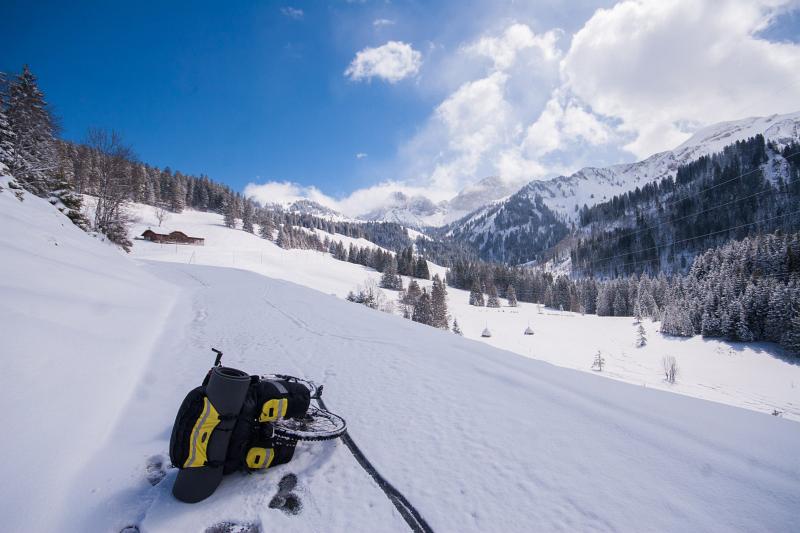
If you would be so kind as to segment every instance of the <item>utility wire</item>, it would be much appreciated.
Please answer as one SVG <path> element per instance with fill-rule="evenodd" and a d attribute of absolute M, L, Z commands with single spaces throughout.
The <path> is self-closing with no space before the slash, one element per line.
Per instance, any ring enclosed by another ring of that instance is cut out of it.
<path fill-rule="evenodd" d="M 591 261 L 587 264 L 593 266 L 599 263 L 622 257 L 657 249 L 665 247 L 711 236 L 733 230 L 751 226 L 762 223 L 782 218 L 796 214 L 800 214 L 800 210 L 790 212 L 745 224 L 729 227 L 702 235 L 683 239 L 676 240 L 660 245 L 606 257 Z M 650 262 L 658 260 L 656 259 L 635 261 L 631 263 L 627 263 L 615 266 L 620 267 L 642 262 Z"/>
<path fill-rule="evenodd" d="M 774 187 L 770 186 L 759 193 L 731 201 L 725 204 L 722 204 L 698 213 L 685 215 L 686 216 L 670 221 L 665 221 L 655 225 L 620 235 L 610 235 L 599 240 L 592 241 L 593 243 L 600 244 L 613 239 L 618 240 L 631 235 L 635 235 L 671 222 L 675 222 L 713 210 L 740 201 L 774 190 Z M 747 175 L 764 170 L 760 167 L 757 168 L 706 188 L 700 190 L 695 193 L 687 195 L 682 198 L 666 202 L 660 206 L 664 208 L 700 195 L 708 191 L 731 182 L 738 180 Z M 784 156 L 784 160 L 796 155 L 800 155 L 800 151 Z M 791 182 L 793 184 L 797 182 L 796 180 Z"/>

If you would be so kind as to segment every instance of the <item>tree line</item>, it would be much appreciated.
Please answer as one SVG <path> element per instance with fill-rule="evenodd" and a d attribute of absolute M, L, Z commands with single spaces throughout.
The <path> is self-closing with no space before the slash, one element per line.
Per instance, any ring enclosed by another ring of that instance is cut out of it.
<path fill-rule="evenodd" d="M 800 228 L 800 145 L 792 143 L 782 148 L 766 142 L 762 134 L 726 146 L 720 153 L 702 157 L 677 169 L 676 175 L 617 196 L 606 202 L 580 210 L 581 228 L 571 252 L 572 269 L 575 274 L 614 277 L 644 272 L 652 275 L 664 270 L 686 272 L 697 254 L 731 240 L 777 231 L 792 232 Z"/>
<path fill-rule="evenodd" d="M 21 191 L 25 190 L 48 200 L 80 227 L 88 229 L 88 222 L 82 214 L 80 197 L 73 193 L 71 185 L 59 164 L 57 137 L 59 130 L 58 121 L 39 87 L 36 78 L 27 65 L 20 73 L 10 79 L 5 73 L 0 72 L 0 172 L 5 167 L 14 179 L 10 182 L 9 187 L 17 190 L 17 197 L 23 199 Z"/>
<path fill-rule="evenodd" d="M 574 279 L 530 268 L 513 267 L 476 261 L 459 261 L 448 271 L 447 282 L 454 287 L 470 291 L 470 304 L 483 306 L 485 293 L 495 306 L 497 296 L 508 298 L 510 306 L 512 301 L 537 302 L 552 308 L 603 316 L 631 316 L 637 319 L 650 318 L 661 322 L 661 331 L 667 335 L 682 336 L 700 335 L 736 341 L 768 341 L 778 343 L 800 357 L 800 233 L 779 233 L 752 236 L 707 250 L 696 257 L 687 273 L 668 276 L 662 272 L 653 277 L 645 273 L 612 279 Z"/>
<path fill-rule="evenodd" d="M 349 301 L 392 314 L 395 310 L 395 305 L 387 299 L 381 290 L 383 288 L 399 291 L 397 305 L 402 316 L 415 322 L 446 330 L 450 327 L 449 323 L 450 317 L 448 313 L 446 283 L 437 274 L 433 276 L 430 293 L 426 288 L 421 288 L 416 279 L 411 279 L 407 288 L 403 288 L 402 278 L 393 273 L 395 268 L 388 268 L 381 279 L 380 285 L 376 284 L 371 278 L 361 285 L 354 291 L 350 291 L 346 298 Z M 456 322 L 453 331 L 459 330 Z M 396 266 L 396 260 L 389 263 Z"/>

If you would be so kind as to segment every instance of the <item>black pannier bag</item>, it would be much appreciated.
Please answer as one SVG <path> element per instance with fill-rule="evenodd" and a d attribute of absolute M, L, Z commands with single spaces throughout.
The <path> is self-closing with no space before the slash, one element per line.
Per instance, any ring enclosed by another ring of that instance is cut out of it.
<path fill-rule="evenodd" d="M 290 462 L 297 442 L 274 436 L 273 423 L 284 418 L 300 418 L 305 416 L 310 404 L 310 390 L 300 383 L 277 378 L 263 379 L 224 367 L 213 367 L 202 386 L 194 389 L 185 398 L 178 412 L 170 441 L 170 458 L 174 466 L 180 470 L 172 491 L 176 498 L 189 503 L 200 501 L 211 495 L 219 484 L 223 475 L 238 471 L 254 472 Z"/>

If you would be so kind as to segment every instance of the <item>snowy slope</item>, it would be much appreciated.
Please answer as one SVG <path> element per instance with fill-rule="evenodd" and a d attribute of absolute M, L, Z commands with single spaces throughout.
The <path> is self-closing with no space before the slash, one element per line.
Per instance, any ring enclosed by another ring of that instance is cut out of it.
<path fill-rule="evenodd" d="M 211 499 L 195 507 L 174 502 L 169 492 L 175 472 L 153 489 L 135 476 L 148 456 L 165 452 L 173 413 L 182 393 L 200 379 L 209 360 L 205 346 L 214 343 L 226 351 L 228 364 L 254 371 L 277 371 L 313 377 L 325 383 L 329 405 L 348 419 L 351 434 L 391 482 L 404 492 L 437 531 L 623 530 L 646 529 L 665 531 L 736 529 L 790 530 L 793 526 L 800 466 L 793 457 L 800 426 L 786 420 L 604 380 L 529 360 L 287 283 L 229 269 L 164 264 L 153 269 L 182 286 L 187 293 L 179 313 L 184 325 L 159 351 L 170 355 L 137 390 L 137 398 L 121 416 L 135 423 L 119 427 L 105 449 L 83 472 L 85 482 L 74 491 L 76 527 L 139 523 L 143 531 L 199 531 L 221 520 L 261 524 L 263 531 L 408 531 L 390 504 L 339 443 L 301 445 L 296 461 L 265 475 L 230 476 Z M 288 471 L 298 474 L 304 511 L 294 518 L 267 507 L 279 477 Z M 128 469 L 119 469 L 119 450 L 130 447 L 138 451 L 122 459 Z M 131 447 L 131 434 L 140 436 Z"/>
<path fill-rule="evenodd" d="M 635 327 L 629 318 L 586 316 L 545 310 L 540 314 L 537 306 L 523 303 L 516 309 L 504 307 L 500 309 L 478 308 L 468 305 L 468 292 L 448 288 L 449 314 L 458 319 L 465 336 L 528 357 L 591 373 L 591 361 L 597 350 L 602 350 L 608 364 L 604 377 L 770 413 L 776 409 L 789 419 L 800 420 L 800 366 L 782 358 L 780 348 L 767 344 L 745 344 L 699 338 L 681 340 L 662 337 L 656 330 L 657 325 L 649 325 L 648 346 L 638 349 L 634 347 Z M 207 239 L 204 247 L 158 245 L 144 241 L 135 241 L 132 255 L 142 258 L 181 263 L 233 267 L 300 284 L 341 298 L 368 278 L 379 280 L 381 274 L 362 266 L 335 260 L 328 254 L 305 250 L 284 250 L 254 235 L 224 227 L 220 214 L 186 211 L 179 215 L 172 215 L 161 231 L 177 229 Z M 661 358 L 666 355 L 675 355 L 681 368 L 681 376 L 675 385 L 664 383 L 661 371 Z M 140 220 L 135 229 L 139 234 L 149 225 L 157 224 L 151 206 L 137 205 L 134 210 Z M 359 246 L 375 245 L 368 241 L 337 235 L 330 237 L 349 246 L 350 241 Z M 496 333 L 491 339 L 481 339 L 480 334 L 486 324 Z M 533 338 L 521 335 L 529 322 L 537 333 Z M 431 274 L 446 275 L 446 269 L 430 263 Z M 398 293 L 384 291 L 391 299 Z M 430 282 L 421 281 L 422 286 L 430 286 Z"/>
<path fill-rule="evenodd" d="M 222 521 L 258 525 L 260 531 L 408 531 L 400 516 L 339 442 L 301 445 L 294 462 L 261 475 L 230 475 L 213 496 L 201 504 L 185 505 L 171 498 L 172 469 L 153 487 L 146 479 L 163 464 L 175 411 L 184 394 L 201 380 L 211 360 L 209 346 L 223 348 L 227 364 L 255 372 L 287 372 L 324 382 L 329 406 L 347 418 L 352 436 L 386 477 L 414 503 L 436 531 L 627 530 L 681 531 L 740 530 L 792 531 L 800 501 L 800 465 L 795 456 L 800 424 L 784 419 L 617 382 L 536 361 L 253 272 L 177 262 L 133 260 L 67 225 L 40 200 L 21 202 L 0 191 L 0 245 L 5 259 L 0 281 L 3 339 L 13 339 L 7 379 L 0 392 L 12 430 L 2 444 L 6 456 L 0 505 L 4 531 L 117 531 L 134 524 L 143 532 L 201 531 Z M 279 478 L 288 471 L 298 474 L 302 513 L 293 517 L 267 507 Z"/>
<path fill-rule="evenodd" d="M 224 226 L 222 215 L 188 210 L 181 214 L 172 214 L 159 228 L 152 207 L 136 203 L 132 210 L 138 221 L 133 227 L 132 234 L 139 236 L 147 227 L 163 234 L 178 229 L 190 235 L 206 238 L 203 247 L 163 245 L 141 240 L 134 240 L 133 255 L 140 258 L 174 262 L 230 267 L 249 270 L 274 278 L 288 280 L 329 293 L 344 296 L 367 278 L 380 276 L 375 271 L 353 264 L 336 260 L 327 253 L 299 249 L 285 250 L 255 235 L 239 230 L 232 230 Z M 348 247 L 351 243 L 361 247 L 376 247 L 370 241 L 314 230 L 322 239 L 326 235 Z"/>
<path fill-rule="evenodd" d="M 117 423 L 120 409 L 129 402 L 148 361 L 178 291 L 172 284 L 161 281 L 113 248 L 90 237 L 45 201 L 26 193 L 24 202 L 18 201 L 6 187 L 7 178 L 0 180 L 0 238 L 0 336 L 3 345 L 5 373 L 0 390 L 0 402 L 4 406 L 2 446 L 0 512 L 3 531 L 59 531 L 57 519 L 71 512 L 64 500 L 84 465 L 89 462 Z M 46 513 L 38 508 L 46 500 Z"/>

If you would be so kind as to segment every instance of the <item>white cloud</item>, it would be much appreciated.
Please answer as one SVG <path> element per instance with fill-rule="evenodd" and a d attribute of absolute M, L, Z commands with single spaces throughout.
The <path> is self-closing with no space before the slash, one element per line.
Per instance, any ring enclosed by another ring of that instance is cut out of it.
<path fill-rule="evenodd" d="M 363 159 L 368 157 L 368 154 L 363 152 L 358 152 L 360 153 L 356 153 L 355 156 L 358 159 Z"/>
<path fill-rule="evenodd" d="M 537 158 L 568 147 L 572 147 L 574 143 L 581 142 L 594 146 L 605 144 L 615 138 L 615 134 L 610 126 L 602 122 L 600 118 L 585 109 L 574 101 L 564 103 L 556 90 L 537 120 L 528 127 L 522 145 L 524 152 L 531 157 Z"/>
<path fill-rule="evenodd" d="M 535 101 L 546 102 L 552 85 L 558 78 L 558 62 L 562 55 L 557 46 L 559 30 L 538 34 L 525 24 L 513 23 L 499 33 L 487 34 L 458 48 L 458 58 L 468 69 L 483 59 L 488 59 L 478 76 L 461 84 L 438 105 L 421 131 L 402 148 L 401 157 L 407 164 L 404 174 L 416 182 L 454 195 L 470 182 L 493 174 L 509 182 L 535 178 L 547 172 L 539 162 L 525 159 L 521 146 L 526 126 L 535 120 L 541 109 Z M 447 68 L 456 71 L 460 68 L 452 62 Z"/>
<path fill-rule="evenodd" d="M 550 31 L 540 35 L 535 34 L 528 25 L 513 22 L 500 36 L 484 36 L 475 42 L 463 47 L 469 53 L 487 57 L 493 61 L 495 70 L 506 70 L 513 66 L 520 52 L 532 48 L 537 49 L 545 61 L 551 61 L 559 58 L 561 52 L 555 47 L 560 34 L 560 30 Z"/>
<path fill-rule="evenodd" d="M 390 41 L 380 47 L 372 48 L 368 47 L 358 52 L 344 74 L 352 80 L 357 81 L 370 80 L 374 77 L 380 78 L 394 84 L 403 79 L 417 74 L 422 62 L 422 54 L 418 51 L 414 50 L 411 45 L 398 41 Z"/>
<path fill-rule="evenodd" d="M 336 202 L 315 187 L 311 186 L 303 186 L 296 183 L 286 181 L 282 182 L 275 181 L 271 181 L 262 184 L 248 183 L 244 190 L 245 196 L 254 198 L 263 203 L 279 203 L 290 202 L 302 199 L 309 199 L 317 202 L 325 206 L 334 207 Z"/>
<path fill-rule="evenodd" d="M 393 20 L 384 18 L 378 18 L 380 19 L 375 19 L 373 22 L 373 26 L 377 28 L 382 27 L 393 25 L 396 23 Z"/>
<path fill-rule="evenodd" d="M 283 15 L 296 20 L 300 20 L 304 17 L 304 13 L 302 9 L 296 8 L 290 6 L 286 6 L 281 8 L 281 12 Z"/>
<path fill-rule="evenodd" d="M 741 117 L 795 111 L 800 101 L 800 45 L 788 42 L 771 42 L 758 35 L 782 12 L 799 6 L 797 0 L 624 0 L 611 8 L 597 10 L 569 40 L 557 29 L 539 33 L 523 22 L 512 22 L 463 44 L 433 69 L 434 82 L 449 90 L 418 133 L 401 147 L 397 157 L 405 169 L 399 173 L 414 183 L 452 191 L 491 174 L 507 180 L 543 178 L 553 174 L 571 172 L 585 165 L 601 165 L 647 157 L 655 152 L 675 148 L 700 126 Z M 439 79 L 459 80 L 454 87 Z"/>
<path fill-rule="evenodd" d="M 406 43 L 394 41 L 358 52 L 344 75 L 357 82 L 375 77 L 391 82 L 418 75 L 420 85 L 441 95 L 424 125 L 400 147 L 390 175 L 399 177 L 339 198 L 331 198 L 315 189 L 284 183 L 247 186 L 262 199 L 278 195 L 310 198 L 350 215 L 358 215 L 384 205 L 396 190 L 411 196 L 422 194 L 436 201 L 450 198 L 465 186 L 491 174 L 513 183 L 573 171 L 583 166 L 631 160 L 679 145 L 697 127 L 720 121 L 797 110 L 800 99 L 800 46 L 790 42 L 771 42 L 759 36 L 779 12 L 798 5 L 796 0 L 623 0 L 612 8 L 597 10 L 574 35 L 565 36 L 560 29 L 538 32 L 524 22 L 514 21 L 455 46 L 439 43 L 425 50 L 425 69 L 420 72 L 423 56 Z"/>
<path fill-rule="evenodd" d="M 334 209 L 352 217 L 362 215 L 383 206 L 392 201 L 395 193 L 400 192 L 410 197 L 421 195 L 434 201 L 439 201 L 449 198 L 436 190 L 424 187 L 415 187 L 399 181 L 386 181 L 367 188 L 359 189 L 344 197 L 336 198 L 326 195 L 314 186 L 303 186 L 296 183 L 271 181 L 262 184 L 248 183 L 244 190 L 245 196 L 253 198 L 263 204 L 280 203 L 287 203 L 302 199 L 312 200 L 324 206 Z"/>
<path fill-rule="evenodd" d="M 562 64 L 563 87 L 599 114 L 620 119 L 620 132 L 628 133 L 633 139 L 624 147 L 638 157 L 674 147 L 691 135 L 687 125 L 697 126 L 754 115 L 762 115 L 796 110 L 800 101 L 800 45 L 770 42 L 757 35 L 788 2 L 776 0 L 679 0 L 668 2 L 657 0 L 627 0 L 610 9 L 598 10 L 575 36 Z"/>

